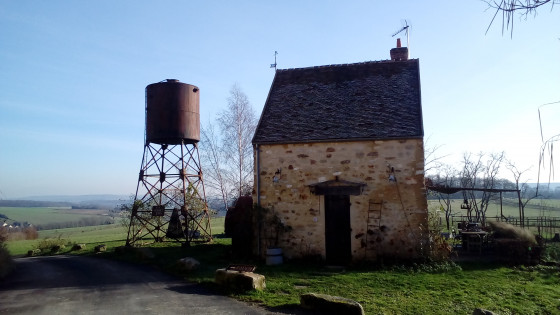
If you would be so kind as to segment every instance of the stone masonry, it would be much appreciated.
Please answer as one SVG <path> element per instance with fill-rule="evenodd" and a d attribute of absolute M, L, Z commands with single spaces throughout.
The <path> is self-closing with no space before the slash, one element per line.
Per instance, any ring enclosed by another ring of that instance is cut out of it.
<path fill-rule="evenodd" d="M 284 224 L 290 226 L 291 230 L 282 234 L 279 242 L 287 258 L 298 258 L 316 255 L 325 256 L 324 196 L 314 195 L 310 190 L 309 185 L 336 179 L 365 184 L 362 194 L 350 197 L 351 251 L 352 261 L 375 260 L 382 256 L 407 259 L 417 257 L 420 249 L 426 237 L 425 233 L 427 225 L 427 203 L 425 194 L 423 142 L 421 138 L 403 140 L 381 140 L 328 142 L 285 144 L 262 144 L 257 146 L 259 153 L 255 155 L 256 162 L 255 181 L 258 185 L 259 193 L 254 192 L 254 201 L 259 197 L 261 206 L 271 209 L 278 214 Z M 267 241 L 263 239 L 260 254 L 255 246 L 255 253 L 263 257 Z"/>

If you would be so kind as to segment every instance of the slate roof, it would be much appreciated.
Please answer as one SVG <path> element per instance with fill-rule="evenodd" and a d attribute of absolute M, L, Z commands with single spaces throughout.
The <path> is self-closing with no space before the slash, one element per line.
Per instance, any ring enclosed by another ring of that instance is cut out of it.
<path fill-rule="evenodd" d="M 272 85 L 253 139 L 253 144 L 316 142 L 323 141 L 418 138 L 423 136 L 419 66 L 418 58 L 404 61 L 379 61 L 281 70 L 277 70 Z"/>

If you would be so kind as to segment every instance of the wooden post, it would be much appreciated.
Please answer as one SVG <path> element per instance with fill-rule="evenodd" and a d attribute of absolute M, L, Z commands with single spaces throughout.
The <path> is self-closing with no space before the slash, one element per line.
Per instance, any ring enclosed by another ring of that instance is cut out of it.
<path fill-rule="evenodd" d="M 502 193 L 500 190 L 500 215 L 502 219 L 503 217 L 503 204 Z"/>
<path fill-rule="evenodd" d="M 521 227 L 524 227 L 524 217 L 522 209 L 522 203 L 521 199 L 520 190 L 517 190 L 518 199 L 519 213 L 520 217 L 520 221 Z"/>

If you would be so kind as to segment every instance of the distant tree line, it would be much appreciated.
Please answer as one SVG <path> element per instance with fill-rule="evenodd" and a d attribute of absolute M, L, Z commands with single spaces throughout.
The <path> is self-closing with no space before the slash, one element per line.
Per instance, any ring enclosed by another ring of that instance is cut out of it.
<path fill-rule="evenodd" d="M 71 207 L 72 205 L 71 203 L 67 202 L 41 201 L 27 200 L 26 200 L 0 200 L 0 206 L 5 207 Z"/>
<path fill-rule="evenodd" d="M 23 240 L 34 240 L 38 238 L 38 233 L 37 229 L 33 226 L 20 226 L 11 228 L 5 227 L 0 227 L 0 234 L 4 240 L 8 241 Z"/>
<path fill-rule="evenodd" d="M 43 230 L 47 230 L 68 228 L 81 227 L 103 225 L 108 225 L 114 223 L 114 219 L 110 217 L 86 217 L 76 221 L 58 222 L 54 222 L 43 224 L 39 224 L 35 226 L 38 231 Z"/>
<path fill-rule="evenodd" d="M 69 202 L 44 201 L 26 200 L 0 200 L 0 207 L 64 207 L 74 209 L 106 209 L 110 208 L 109 206 L 100 204 L 93 203 L 83 204 L 77 204 Z"/>

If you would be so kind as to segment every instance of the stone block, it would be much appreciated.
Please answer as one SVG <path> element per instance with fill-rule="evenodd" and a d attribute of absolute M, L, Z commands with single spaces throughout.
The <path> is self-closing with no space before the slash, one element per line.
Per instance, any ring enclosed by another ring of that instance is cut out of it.
<path fill-rule="evenodd" d="M 364 315 L 365 313 L 362 306 L 357 302 L 353 300 L 341 297 L 322 294 L 310 293 L 300 295 L 300 304 L 303 308 L 315 311 L 321 314 L 337 314 L 354 315 L 352 314 Z"/>
<path fill-rule="evenodd" d="M 495 315 L 495 313 L 491 311 L 479 308 L 478 308 L 473 311 L 473 315 Z"/>
<path fill-rule="evenodd" d="M 31 257 L 34 256 L 41 254 L 41 250 L 37 248 L 38 249 L 29 250 L 27 254 L 27 256 Z"/>
<path fill-rule="evenodd" d="M 215 282 L 220 285 L 235 290 L 243 291 L 256 290 L 264 290 L 266 287 L 265 276 L 251 272 L 242 272 L 230 270 L 226 270 L 225 268 L 216 270 L 215 277 Z"/>
<path fill-rule="evenodd" d="M 72 250 L 76 251 L 78 250 L 82 250 L 86 249 L 86 244 L 74 244 L 72 248 Z"/>
<path fill-rule="evenodd" d="M 55 245 L 51 247 L 51 251 L 52 253 L 56 253 L 60 251 L 65 249 L 67 247 L 64 245 Z"/>
<path fill-rule="evenodd" d="M 186 258 L 182 258 L 177 261 L 177 267 L 182 270 L 185 271 L 189 272 L 195 270 L 200 266 L 200 262 L 193 258 L 189 257 L 184 257 Z"/>

